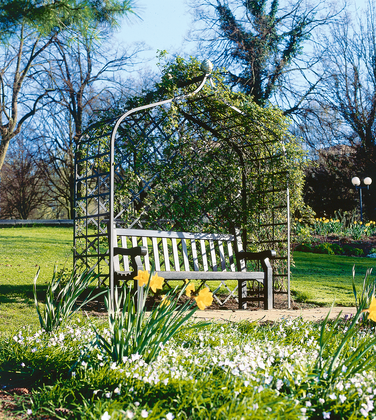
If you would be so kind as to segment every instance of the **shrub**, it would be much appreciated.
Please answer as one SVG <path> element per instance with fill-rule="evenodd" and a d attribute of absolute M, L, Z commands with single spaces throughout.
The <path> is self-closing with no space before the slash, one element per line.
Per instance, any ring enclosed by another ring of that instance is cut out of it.
<path fill-rule="evenodd" d="M 335 253 L 332 248 L 332 245 L 329 243 L 321 243 L 317 245 L 316 245 L 314 249 L 315 254 L 316 253 L 323 254 L 334 255 Z"/>
<path fill-rule="evenodd" d="M 349 256 L 360 256 L 364 255 L 364 251 L 362 249 L 353 247 L 349 245 L 345 244 L 344 246 L 343 244 L 343 249 L 345 254 Z"/>
<path fill-rule="evenodd" d="M 312 244 L 308 243 L 300 243 L 302 244 L 298 244 L 295 248 L 296 251 L 307 252 L 311 252 L 313 251 L 313 247 Z"/>
<path fill-rule="evenodd" d="M 331 247 L 335 255 L 342 255 L 344 254 L 344 250 L 343 249 L 340 245 L 336 244 L 331 244 Z"/>

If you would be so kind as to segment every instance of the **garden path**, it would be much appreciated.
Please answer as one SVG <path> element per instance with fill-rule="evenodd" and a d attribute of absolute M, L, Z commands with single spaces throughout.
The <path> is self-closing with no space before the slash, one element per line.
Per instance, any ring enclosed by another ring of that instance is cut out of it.
<path fill-rule="evenodd" d="M 330 310 L 329 318 L 333 319 L 341 313 L 342 316 L 348 316 L 356 314 L 356 307 L 333 307 L 332 309 L 329 307 L 314 307 L 316 308 L 300 309 L 275 309 L 267 311 L 268 310 L 213 310 L 197 311 L 194 316 L 197 319 L 201 319 L 231 321 L 235 322 L 247 320 L 248 321 L 276 321 L 285 318 L 296 318 L 301 316 L 303 319 L 311 321 L 319 321 L 324 319 Z"/>

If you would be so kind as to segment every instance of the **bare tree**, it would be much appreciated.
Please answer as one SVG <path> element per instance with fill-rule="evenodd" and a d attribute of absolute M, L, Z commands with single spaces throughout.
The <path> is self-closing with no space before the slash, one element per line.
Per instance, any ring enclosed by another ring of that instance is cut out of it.
<path fill-rule="evenodd" d="M 44 138 L 45 172 L 50 180 L 51 188 L 50 192 L 60 204 L 67 209 L 68 217 L 73 217 L 74 188 L 74 152 L 83 130 L 99 111 L 103 112 L 114 104 L 124 90 L 123 82 L 120 78 L 120 73 L 132 67 L 142 46 L 136 45 L 128 52 L 111 51 L 108 42 L 102 43 L 98 42 L 98 36 L 84 36 L 78 33 L 66 34 L 57 36 L 48 52 L 45 56 L 46 60 L 44 71 L 39 80 L 41 87 L 50 86 L 51 90 L 46 94 L 44 100 L 46 104 L 43 114 L 43 126 L 42 130 Z"/>
<path fill-rule="evenodd" d="M 42 215 L 48 204 L 46 180 L 40 166 L 40 158 L 38 150 L 32 150 L 29 145 L 23 138 L 18 137 L 16 142 L 10 150 L 1 172 L 0 193 L 0 218 L 7 218 L 28 219 L 32 214 L 36 217 Z"/>
<path fill-rule="evenodd" d="M 337 15 L 324 1 L 319 1 L 313 6 L 304 0 L 298 0 L 286 7 L 281 7 L 278 0 L 218 0 L 213 2 L 209 0 L 192 0 L 196 13 L 196 21 L 203 24 L 193 33 L 192 38 L 199 41 L 201 53 L 214 60 L 217 65 L 226 67 L 228 71 L 228 79 L 234 86 L 251 96 L 257 104 L 264 106 L 271 101 L 280 104 L 286 114 L 296 113 L 301 107 L 303 101 L 311 95 L 321 78 L 316 69 L 320 58 L 303 50 L 309 44 L 314 45 L 313 35 L 318 28 L 328 24 Z"/>
<path fill-rule="evenodd" d="M 42 54 L 57 40 L 57 35 L 73 28 L 79 33 L 85 36 L 91 36 L 98 26 L 115 25 L 116 19 L 133 11 L 131 0 L 102 2 L 94 1 L 79 2 L 70 0 L 54 1 L 46 1 L 32 5 L 29 1 L 13 0 L 0 5 L 0 160 L 0 171 L 3 164 L 11 140 L 20 133 L 22 125 L 35 114 L 39 107 L 41 99 L 45 96 L 50 87 L 48 86 L 41 90 L 35 90 L 35 78 L 39 76 L 44 66 Z M 1 31 L 5 27 L 10 35 L 5 36 Z"/>

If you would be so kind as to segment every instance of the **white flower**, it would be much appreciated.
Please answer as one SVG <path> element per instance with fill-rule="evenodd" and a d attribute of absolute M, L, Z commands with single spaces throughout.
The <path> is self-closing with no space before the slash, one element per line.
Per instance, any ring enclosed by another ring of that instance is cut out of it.
<path fill-rule="evenodd" d="M 107 411 L 101 416 L 101 420 L 110 420 L 111 416 L 112 415 L 109 415 Z"/>
<path fill-rule="evenodd" d="M 172 413 L 168 413 L 166 416 L 166 420 L 173 420 L 174 419 L 174 415 Z"/>
<path fill-rule="evenodd" d="M 21 366 L 21 367 L 25 367 L 25 365 L 22 361 Z"/>
<path fill-rule="evenodd" d="M 138 407 L 140 404 L 137 400 L 134 404 L 136 404 L 134 405 Z"/>
<path fill-rule="evenodd" d="M 72 372 L 71 374 L 73 378 L 74 377 L 76 376 L 76 372 Z"/>
<path fill-rule="evenodd" d="M 329 398 L 333 400 L 337 399 L 336 398 L 336 395 L 333 393 L 329 395 Z"/>
<path fill-rule="evenodd" d="M 26 415 L 27 414 L 28 415 L 32 415 L 32 410 L 31 409 L 27 409 Z"/>
<path fill-rule="evenodd" d="M 143 418 L 147 418 L 148 416 L 148 411 L 146 410 L 142 410 L 141 413 L 141 417 Z"/>
<path fill-rule="evenodd" d="M 323 412 L 323 419 L 330 419 L 330 412 Z"/>
<path fill-rule="evenodd" d="M 363 408 L 362 409 L 361 407 L 360 412 L 364 417 L 368 417 L 368 411 Z"/>
<path fill-rule="evenodd" d="M 128 410 L 127 410 L 126 414 L 127 418 L 132 419 L 134 416 L 135 415 L 132 411 Z"/>
<path fill-rule="evenodd" d="M 108 392 L 106 393 L 105 394 L 106 399 L 107 398 L 111 398 L 111 394 L 112 393 Z"/>
<path fill-rule="evenodd" d="M 115 394 L 120 395 L 121 392 L 119 387 L 116 387 L 114 391 Z"/>
<path fill-rule="evenodd" d="M 318 400 L 320 404 L 324 404 L 325 402 L 326 401 L 322 398 L 321 398 Z"/>
<path fill-rule="evenodd" d="M 347 399 L 345 395 L 341 394 L 342 395 L 339 395 L 340 402 L 343 404 L 346 400 Z"/>
<path fill-rule="evenodd" d="M 307 407 L 311 407 L 312 405 L 313 404 L 309 401 L 307 401 L 306 404 Z"/>

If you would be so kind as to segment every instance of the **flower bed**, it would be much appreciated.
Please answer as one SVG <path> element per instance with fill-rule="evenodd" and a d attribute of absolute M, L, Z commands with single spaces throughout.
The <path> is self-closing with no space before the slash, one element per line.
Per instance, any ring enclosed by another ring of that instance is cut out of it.
<path fill-rule="evenodd" d="M 366 256 L 376 251 L 376 222 L 371 221 L 364 223 L 352 219 L 348 220 L 344 216 L 342 220 L 336 219 L 327 219 L 325 217 L 316 219 L 310 223 L 304 223 L 302 219 L 296 219 L 293 228 L 293 235 L 294 249 L 298 251 L 319 253 L 333 255 Z"/>
<path fill-rule="evenodd" d="M 376 374 L 373 365 L 364 367 L 354 373 L 348 372 L 353 368 L 351 360 L 355 348 L 374 340 L 374 329 L 359 327 L 351 342 L 346 342 L 342 353 L 337 359 L 333 358 L 350 326 L 351 320 L 326 325 L 323 330 L 328 338 L 327 346 L 320 346 L 320 325 L 300 319 L 292 320 L 287 319 L 270 325 L 254 323 L 214 323 L 200 330 L 181 331 L 164 346 L 156 359 L 148 363 L 138 353 L 124 358 L 121 363 L 116 363 L 96 345 L 96 333 L 94 327 L 84 322 L 76 322 L 61 329 L 53 335 L 40 331 L 33 333 L 25 329 L 0 343 L 0 360 L 3 371 L 5 366 L 13 381 L 2 381 L 3 388 L 23 377 L 31 391 L 17 407 L 29 418 L 40 418 L 111 419 L 248 419 L 282 418 L 305 419 L 372 418 L 375 413 Z M 110 333 L 104 327 L 97 325 L 105 335 Z M 321 349 L 322 363 L 318 365 Z"/>

